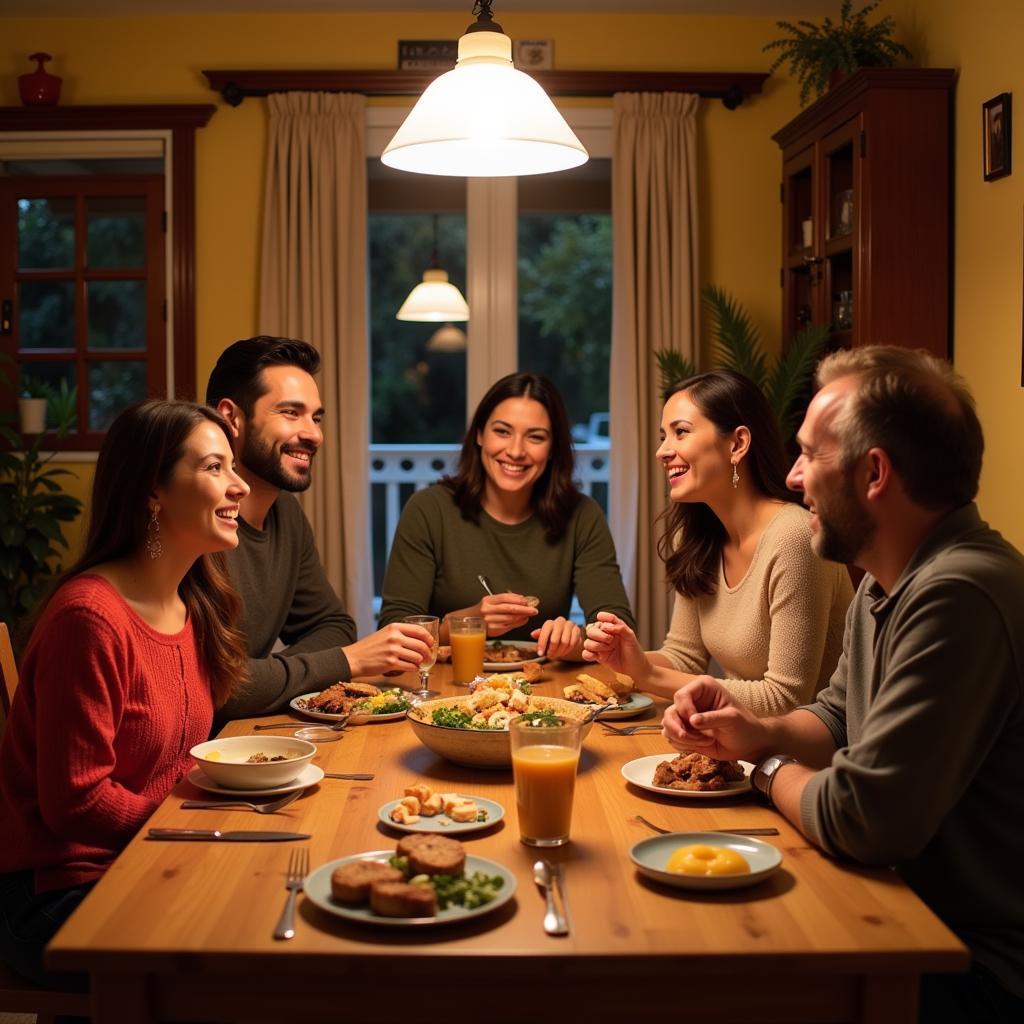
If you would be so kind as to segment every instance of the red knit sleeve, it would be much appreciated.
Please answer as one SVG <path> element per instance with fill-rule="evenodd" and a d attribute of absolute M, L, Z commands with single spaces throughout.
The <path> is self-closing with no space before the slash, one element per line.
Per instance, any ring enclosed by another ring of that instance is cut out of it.
<path fill-rule="evenodd" d="M 153 811 L 157 800 L 128 790 L 110 778 L 116 762 L 113 741 L 123 711 L 128 686 L 126 625 L 74 604 L 50 619 L 35 653 L 33 680 L 36 703 L 37 772 L 39 808 L 48 828 L 66 840 L 115 849 L 124 846 Z"/>

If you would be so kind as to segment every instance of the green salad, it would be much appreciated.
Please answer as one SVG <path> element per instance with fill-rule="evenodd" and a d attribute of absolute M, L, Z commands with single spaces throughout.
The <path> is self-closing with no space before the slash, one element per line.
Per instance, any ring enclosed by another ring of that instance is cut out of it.
<path fill-rule="evenodd" d="M 388 862 L 394 867 L 401 871 L 411 884 L 430 884 L 434 887 L 439 910 L 444 910 L 451 906 L 460 906 L 470 909 L 485 905 L 495 899 L 504 884 L 504 879 L 500 876 L 489 876 L 479 870 L 470 875 L 420 875 L 409 877 L 408 857 L 393 855 Z"/>

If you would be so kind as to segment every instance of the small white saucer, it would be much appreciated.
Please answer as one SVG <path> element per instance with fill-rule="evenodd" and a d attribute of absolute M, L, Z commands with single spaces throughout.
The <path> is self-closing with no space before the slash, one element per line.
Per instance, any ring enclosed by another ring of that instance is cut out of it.
<path fill-rule="evenodd" d="M 292 782 L 276 787 L 261 789 L 236 789 L 222 787 L 210 780 L 198 765 L 187 774 L 187 780 L 197 787 L 218 795 L 247 797 L 280 795 L 317 784 L 324 778 L 324 770 L 313 764 L 307 764 Z"/>

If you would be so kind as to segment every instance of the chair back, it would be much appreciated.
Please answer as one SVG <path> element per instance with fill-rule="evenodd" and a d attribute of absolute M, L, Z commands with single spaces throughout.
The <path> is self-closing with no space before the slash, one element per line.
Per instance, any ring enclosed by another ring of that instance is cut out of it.
<path fill-rule="evenodd" d="M 6 623 L 0 622 L 0 674 L 3 678 L 3 686 L 0 692 L 0 703 L 2 703 L 5 716 L 9 714 L 15 691 L 18 684 L 18 672 L 9 631 Z"/>

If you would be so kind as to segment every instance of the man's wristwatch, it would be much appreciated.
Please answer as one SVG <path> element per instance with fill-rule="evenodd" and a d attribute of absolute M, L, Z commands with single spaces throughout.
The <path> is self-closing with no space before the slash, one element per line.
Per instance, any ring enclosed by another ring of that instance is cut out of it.
<path fill-rule="evenodd" d="M 783 754 L 774 754 L 766 757 L 757 764 L 751 774 L 751 783 L 754 790 L 760 794 L 769 806 L 774 806 L 771 797 L 771 790 L 775 774 L 784 764 L 799 763 L 796 758 Z"/>

